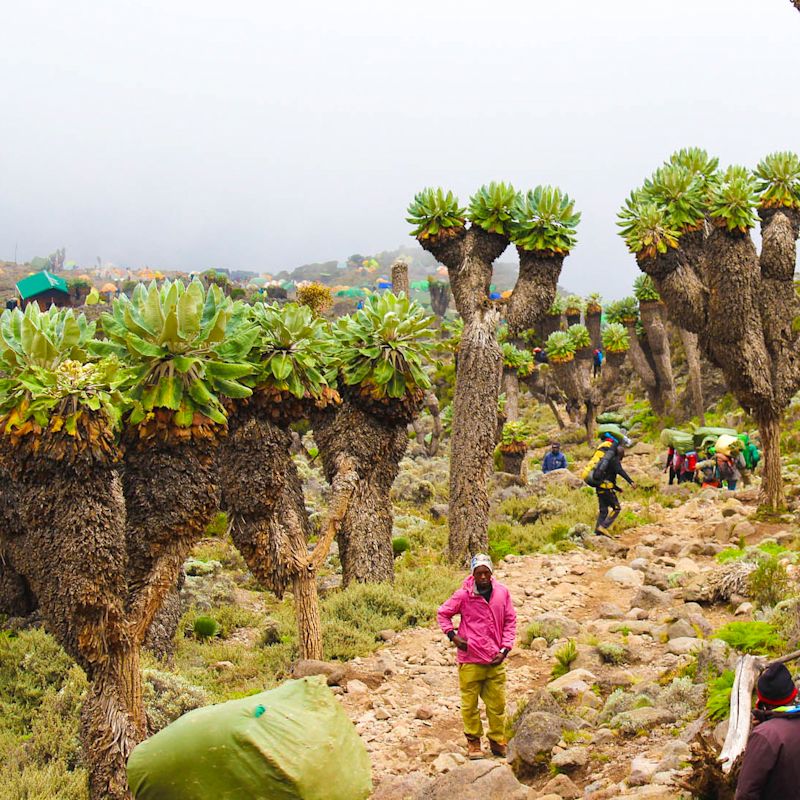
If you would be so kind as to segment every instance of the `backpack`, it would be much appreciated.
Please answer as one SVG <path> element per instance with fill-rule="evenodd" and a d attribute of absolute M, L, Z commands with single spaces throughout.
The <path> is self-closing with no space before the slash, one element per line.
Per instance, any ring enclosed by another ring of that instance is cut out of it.
<path fill-rule="evenodd" d="M 697 466 L 697 456 L 696 452 L 692 451 L 685 455 L 684 471 L 695 473 Z"/>
<path fill-rule="evenodd" d="M 606 440 L 602 442 L 585 466 L 581 474 L 582 478 L 586 484 L 594 488 L 599 486 L 603 482 L 609 459 L 605 459 L 613 445 L 611 441 Z"/>

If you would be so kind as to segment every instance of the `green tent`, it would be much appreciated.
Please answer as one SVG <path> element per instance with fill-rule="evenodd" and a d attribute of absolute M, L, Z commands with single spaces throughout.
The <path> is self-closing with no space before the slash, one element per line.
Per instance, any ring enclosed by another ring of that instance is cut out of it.
<path fill-rule="evenodd" d="M 357 287 L 352 287 L 337 291 L 335 294 L 340 297 L 364 297 L 365 295 L 364 290 Z"/>
<path fill-rule="evenodd" d="M 68 294 L 69 290 L 66 281 L 61 277 L 43 269 L 42 271 L 25 277 L 15 285 L 23 301 L 42 293 L 51 290 L 57 290 Z"/>
<path fill-rule="evenodd" d="M 136 800 L 365 800 L 372 792 L 369 756 L 352 723 L 322 677 L 315 676 L 285 683 L 275 689 L 240 699 L 191 711 L 136 747 L 128 760 L 127 770 L 130 787 Z"/>

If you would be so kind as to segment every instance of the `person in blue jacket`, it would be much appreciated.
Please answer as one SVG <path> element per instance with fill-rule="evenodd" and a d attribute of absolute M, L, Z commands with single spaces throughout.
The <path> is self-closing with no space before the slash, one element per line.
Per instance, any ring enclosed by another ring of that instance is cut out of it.
<path fill-rule="evenodd" d="M 550 451 L 544 456 L 542 464 L 542 473 L 547 473 L 559 469 L 567 469 L 567 463 L 566 456 L 560 450 L 560 442 L 552 442 Z"/>

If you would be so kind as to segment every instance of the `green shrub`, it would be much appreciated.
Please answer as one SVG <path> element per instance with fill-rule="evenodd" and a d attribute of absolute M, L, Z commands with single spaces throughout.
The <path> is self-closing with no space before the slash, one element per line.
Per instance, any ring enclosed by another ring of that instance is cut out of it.
<path fill-rule="evenodd" d="M 715 559 L 720 563 L 726 563 L 743 559 L 746 553 L 745 549 L 737 547 L 728 547 L 716 554 Z"/>
<path fill-rule="evenodd" d="M 207 616 L 197 616 L 192 625 L 192 630 L 196 638 L 203 640 L 212 638 L 217 636 L 221 633 L 221 628 L 219 624 L 214 618 Z"/>
<path fill-rule="evenodd" d="M 554 655 L 557 662 L 552 671 L 552 678 L 557 678 L 566 674 L 570 671 L 572 663 L 578 658 L 578 650 L 575 641 L 570 639 L 562 646 L 555 651 Z"/>
<path fill-rule="evenodd" d="M 708 695 L 706 703 L 706 707 L 709 718 L 716 721 L 720 721 L 728 718 L 730 710 L 730 699 L 735 676 L 734 670 L 726 670 L 719 676 L 710 681 L 708 685 Z"/>
<path fill-rule="evenodd" d="M 741 621 L 735 621 L 725 625 L 716 631 L 713 637 L 721 639 L 734 649 L 743 653 L 758 655 L 769 655 L 784 648 L 785 643 L 772 624 L 760 621 L 747 622 Z"/>
<path fill-rule="evenodd" d="M 146 709 L 149 733 L 156 733 L 190 710 L 204 706 L 211 702 L 209 694 L 203 689 L 192 684 L 179 674 L 154 669 L 147 669 L 142 672 L 143 688 L 143 698 Z"/>
<path fill-rule="evenodd" d="M 522 644 L 529 647 L 534 639 L 539 638 L 545 638 L 549 646 L 556 640 L 562 637 L 562 631 L 561 627 L 554 623 L 534 621 L 527 626 L 522 638 Z"/>
<path fill-rule="evenodd" d="M 410 541 L 404 536 L 398 536 L 392 538 L 392 547 L 394 556 L 397 557 L 403 553 L 410 550 Z"/>
<path fill-rule="evenodd" d="M 790 593 L 791 581 L 785 566 L 776 555 L 770 555 L 759 559 L 757 566 L 748 576 L 748 586 L 750 595 L 758 607 L 772 607 L 782 600 L 786 599 Z"/>
<path fill-rule="evenodd" d="M 221 537 L 225 535 L 228 529 L 228 518 L 226 512 L 218 512 L 208 525 L 205 532 L 205 536 L 210 537 Z"/>
<path fill-rule="evenodd" d="M 604 642 L 597 645 L 597 651 L 604 663 L 609 663 L 615 665 L 623 664 L 627 659 L 627 651 L 623 646 L 615 643 Z"/>

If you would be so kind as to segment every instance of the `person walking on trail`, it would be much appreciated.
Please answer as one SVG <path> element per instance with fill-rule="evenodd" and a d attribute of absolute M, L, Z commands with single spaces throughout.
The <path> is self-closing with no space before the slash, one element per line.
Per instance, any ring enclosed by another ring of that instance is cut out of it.
<path fill-rule="evenodd" d="M 461 710 L 469 759 L 479 759 L 483 757 L 481 741 L 483 730 L 478 704 L 479 698 L 484 702 L 488 724 L 488 737 L 491 754 L 504 759 L 506 752 L 505 724 L 506 680 L 506 659 L 515 642 L 516 630 L 516 615 L 508 589 L 493 578 L 493 566 L 489 555 L 480 554 L 473 557 L 471 564 L 471 573 L 456 592 L 438 609 L 437 620 L 442 631 L 457 648 L 458 672 L 461 697 Z M 461 615 L 457 631 L 452 620 L 455 615 Z"/>
<path fill-rule="evenodd" d="M 544 457 L 542 463 L 542 472 L 545 474 L 558 469 L 567 469 L 567 462 L 565 454 L 560 449 L 560 443 L 554 441 L 551 445 L 551 449 Z"/>
<path fill-rule="evenodd" d="M 595 349 L 593 352 L 593 377 L 597 377 L 601 373 L 604 357 L 604 355 L 601 349 Z"/>
<path fill-rule="evenodd" d="M 742 472 L 746 471 L 746 464 L 744 459 L 740 452 L 732 450 L 729 455 L 718 452 L 716 455 L 717 467 L 720 480 L 726 484 L 728 490 L 736 490 L 739 481 L 742 477 Z"/>
<path fill-rule="evenodd" d="M 754 714 L 756 724 L 747 743 L 736 789 L 735 800 L 787 800 L 800 797 L 800 708 L 797 704 L 797 689 L 785 664 L 770 664 L 761 674 L 757 683 L 757 702 Z"/>
<path fill-rule="evenodd" d="M 621 464 L 625 454 L 624 445 L 629 443 L 626 436 L 621 442 L 612 434 L 604 434 L 601 444 L 585 469 L 584 480 L 596 489 L 598 501 L 598 516 L 594 534 L 610 536 L 609 529 L 621 512 L 621 505 L 616 493 L 623 491 L 615 482 L 618 476 L 623 478 L 631 487 L 635 488 L 635 484 Z"/>

